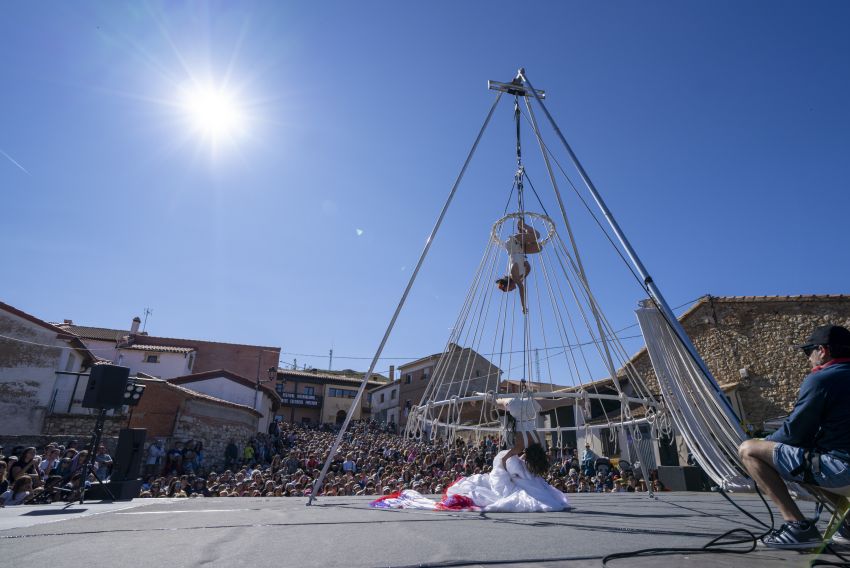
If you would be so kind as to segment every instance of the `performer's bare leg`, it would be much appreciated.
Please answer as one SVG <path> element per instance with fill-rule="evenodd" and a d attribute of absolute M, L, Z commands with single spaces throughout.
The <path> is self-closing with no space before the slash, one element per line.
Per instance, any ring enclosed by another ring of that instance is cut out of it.
<path fill-rule="evenodd" d="M 525 278 L 530 272 L 531 268 L 529 263 L 525 261 L 525 270 L 523 275 L 517 265 L 511 265 L 511 277 L 516 283 L 519 291 L 522 309 L 523 314 L 527 314 L 528 310 L 526 305 Z"/>

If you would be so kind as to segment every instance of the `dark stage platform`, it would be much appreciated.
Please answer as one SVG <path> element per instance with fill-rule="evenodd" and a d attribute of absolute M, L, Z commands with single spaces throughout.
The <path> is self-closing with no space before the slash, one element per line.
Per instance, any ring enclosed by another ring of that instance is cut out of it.
<path fill-rule="evenodd" d="M 307 508 L 305 498 L 224 498 L 149 500 L 138 499 L 131 502 L 11 507 L 0 510 L 0 550 L 6 566 L 118 567 L 141 566 L 167 567 L 192 566 L 311 567 L 516 566 L 598 567 L 606 554 L 655 547 L 698 547 L 731 528 L 743 527 L 759 534 L 763 529 L 715 493 L 662 493 L 656 500 L 640 494 L 572 494 L 573 512 L 527 514 L 382 510 L 368 509 L 369 497 L 322 498 Z M 815 555 L 761 548 L 747 555 L 710 554 L 665 556 L 611 561 L 612 567 L 653 566 L 691 566 L 806 567 Z M 756 495 L 740 495 L 733 498 L 750 512 L 767 521 L 768 513 Z M 803 502 L 804 513 L 812 513 L 814 505 Z"/>

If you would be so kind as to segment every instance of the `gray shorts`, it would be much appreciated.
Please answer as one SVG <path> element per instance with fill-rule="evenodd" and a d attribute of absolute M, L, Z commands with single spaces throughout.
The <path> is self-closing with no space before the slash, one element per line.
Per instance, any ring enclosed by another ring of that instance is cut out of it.
<path fill-rule="evenodd" d="M 829 454 L 821 454 L 819 472 L 813 472 L 813 476 L 818 486 L 826 488 L 833 488 L 850 486 L 850 464 Z M 773 451 L 773 459 L 774 465 L 783 479 L 799 483 L 805 483 L 803 470 L 796 475 L 790 473 L 805 463 L 805 449 L 777 443 Z"/>

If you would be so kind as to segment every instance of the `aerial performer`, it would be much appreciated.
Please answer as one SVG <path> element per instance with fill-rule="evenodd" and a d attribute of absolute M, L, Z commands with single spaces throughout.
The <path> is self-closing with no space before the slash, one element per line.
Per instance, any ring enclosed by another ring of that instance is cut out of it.
<path fill-rule="evenodd" d="M 525 286 L 525 279 L 532 269 L 526 255 L 541 252 L 541 247 L 538 240 L 540 233 L 532 227 L 526 224 L 523 218 L 520 218 L 517 224 L 517 232 L 501 243 L 508 253 L 510 260 L 508 274 L 496 281 L 498 288 L 504 292 L 509 292 L 515 288 L 519 289 L 520 299 L 523 313 L 527 313 Z"/>
<path fill-rule="evenodd" d="M 542 409 L 557 406 L 557 401 L 539 401 L 524 393 L 514 398 L 497 399 L 497 405 L 506 410 L 515 425 L 514 447 L 498 453 L 494 458 L 490 472 L 460 478 L 448 487 L 441 501 L 436 502 L 408 489 L 375 500 L 369 505 L 376 508 L 403 508 L 441 510 L 472 510 L 490 512 L 542 512 L 565 511 L 571 508 L 565 494 L 547 483 L 543 478 L 549 468 L 547 454 L 538 438 L 536 430 L 537 416 Z"/>

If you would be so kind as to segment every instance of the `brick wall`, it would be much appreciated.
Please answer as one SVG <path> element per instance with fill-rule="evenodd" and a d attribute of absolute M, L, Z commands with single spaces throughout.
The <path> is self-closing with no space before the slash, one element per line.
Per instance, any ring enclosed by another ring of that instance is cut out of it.
<path fill-rule="evenodd" d="M 259 371 L 260 380 L 266 380 L 269 367 L 278 368 L 280 353 L 280 348 L 222 343 L 193 340 L 157 337 L 153 336 L 137 336 L 136 343 L 151 345 L 190 347 L 196 349 L 196 358 L 191 372 L 196 373 L 224 369 L 250 379 L 256 379 Z"/>

